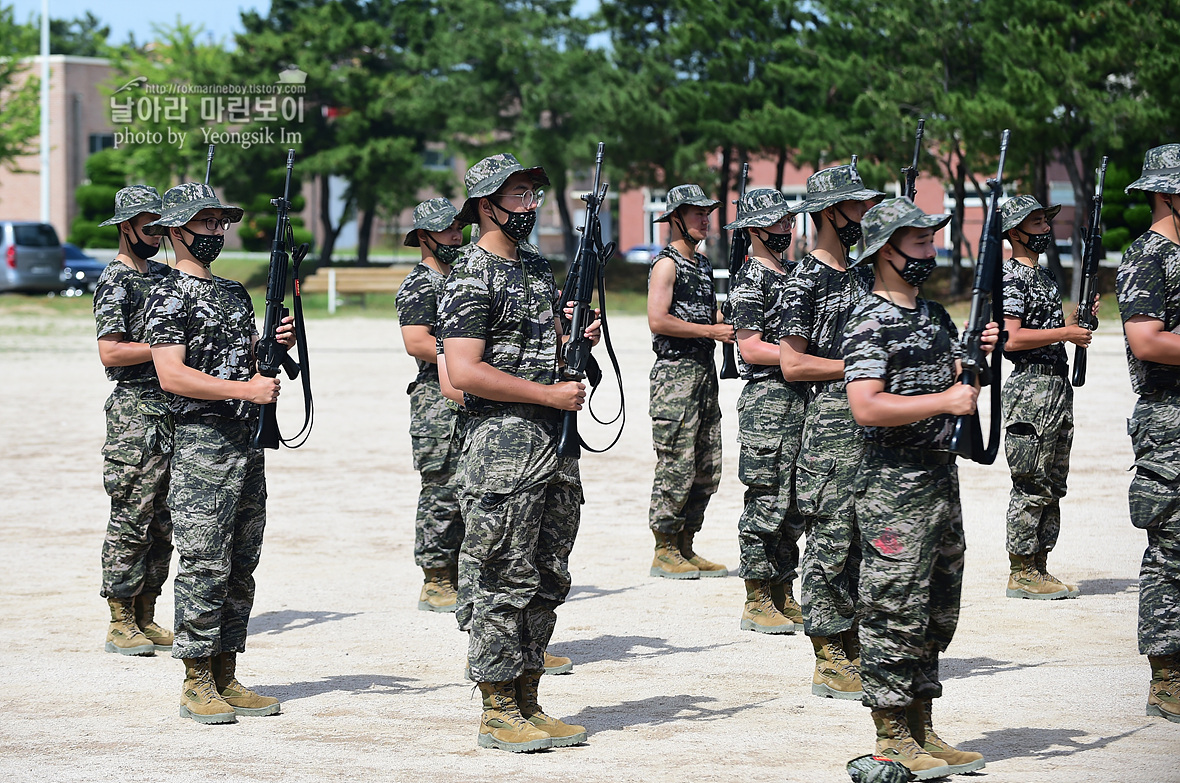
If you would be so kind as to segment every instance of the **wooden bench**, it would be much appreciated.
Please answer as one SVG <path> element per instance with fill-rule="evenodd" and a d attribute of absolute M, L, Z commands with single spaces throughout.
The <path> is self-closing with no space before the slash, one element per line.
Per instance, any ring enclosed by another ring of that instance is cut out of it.
<path fill-rule="evenodd" d="M 301 284 L 301 293 L 328 293 L 328 313 L 334 313 L 343 295 L 359 295 L 363 304 L 363 296 L 370 293 L 384 293 L 395 294 L 413 267 L 412 263 L 403 265 L 359 267 L 321 267 L 313 274 L 305 278 Z"/>

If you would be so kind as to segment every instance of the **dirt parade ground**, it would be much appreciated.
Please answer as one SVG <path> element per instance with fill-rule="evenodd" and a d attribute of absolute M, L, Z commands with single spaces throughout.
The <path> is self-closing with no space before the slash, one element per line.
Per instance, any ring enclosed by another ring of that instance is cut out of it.
<path fill-rule="evenodd" d="M 0 505 L 0 774 L 12 781 L 700 781 L 848 781 L 843 764 L 873 748 L 873 726 L 865 706 L 810 695 L 813 652 L 805 636 L 765 636 L 738 630 L 744 590 L 739 578 L 670 581 L 647 576 L 653 549 L 646 514 L 654 460 L 647 414 L 648 372 L 653 359 L 644 318 L 630 315 L 612 320 L 627 390 L 628 427 L 615 450 L 581 460 L 587 502 L 571 562 L 574 588 L 560 611 L 551 651 L 574 659 L 573 674 L 543 678 L 541 693 L 547 712 L 588 728 L 590 744 L 526 756 L 476 748 L 479 697 L 462 677 L 467 642 L 450 615 L 416 611 L 421 574 L 412 561 L 413 521 L 418 482 L 409 454 L 407 385 L 414 373 L 392 318 L 343 317 L 308 322 L 317 423 L 305 448 L 268 454 L 269 514 L 247 651 L 240 657 L 239 678 L 282 702 L 282 714 L 217 727 L 178 717 L 183 666 L 166 654 L 136 659 L 102 652 L 108 612 L 100 593 L 99 554 L 109 506 L 101 481 L 102 407 L 110 388 L 98 361 L 91 321 L 81 315 L 18 314 L 0 315 L 2 501 Z M 1060 543 L 1049 564 L 1058 577 L 1081 584 L 1080 599 L 1048 602 L 1005 599 L 1004 519 L 1010 479 L 1004 465 L 960 467 L 968 547 L 961 623 L 941 666 L 946 690 L 934 713 L 943 738 L 986 755 L 987 767 L 972 777 L 993 783 L 1180 782 L 1180 726 L 1144 716 L 1149 669 L 1136 647 L 1137 574 L 1146 536 L 1129 523 L 1126 496 L 1132 458 L 1124 423 L 1133 406 L 1118 323 L 1107 321 L 1090 349 L 1090 382 L 1076 394 L 1077 433 Z M 741 383 L 724 380 L 725 469 L 696 548 L 736 570 L 736 528 L 743 488 L 737 479 L 736 402 Z M 279 414 L 289 427 L 303 414 L 297 385 L 286 383 Z M 583 420 L 583 435 L 601 445 L 610 434 Z M 159 614 L 172 617 L 171 578 Z"/>

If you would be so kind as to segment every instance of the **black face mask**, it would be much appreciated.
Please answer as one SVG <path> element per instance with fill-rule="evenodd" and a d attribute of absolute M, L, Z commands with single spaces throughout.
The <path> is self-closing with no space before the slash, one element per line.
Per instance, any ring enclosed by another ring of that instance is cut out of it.
<path fill-rule="evenodd" d="M 889 243 L 894 250 L 906 260 L 902 269 L 898 270 L 891 260 L 890 264 L 905 282 L 915 287 L 919 287 L 930 277 L 937 265 L 936 258 L 921 259 L 909 256 L 904 253 L 895 245 Z"/>
<path fill-rule="evenodd" d="M 193 239 L 191 244 L 180 240 L 196 260 L 208 268 L 219 255 L 224 245 L 224 235 L 208 235 L 196 233 L 182 225 L 181 229 L 192 235 Z"/>
<path fill-rule="evenodd" d="M 145 260 L 152 258 L 158 253 L 160 245 L 152 245 L 143 240 L 138 233 L 136 229 L 132 225 L 131 233 L 128 237 L 128 241 L 129 249 L 135 257 Z M 130 238 L 134 235 L 134 239 Z"/>
<path fill-rule="evenodd" d="M 790 232 L 778 234 L 766 232 L 765 236 L 760 237 L 763 244 L 773 253 L 780 254 L 790 247 L 792 236 Z"/>
<path fill-rule="evenodd" d="M 840 242 L 846 248 L 851 248 L 857 244 L 862 238 L 862 232 L 861 223 L 853 221 L 838 208 L 840 207 L 834 207 L 835 211 L 848 222 L 844 227 L 836 227 L 834 219 L 832 222 L 833 227 L 837 233 Z"/>
<path fill-rule="evenodd" d="M 1052 232 L 1051 230 L 1041 234 L 1030 234 L 1026 233 L 1026 238 L 1023 243 L 1028 250 L 1035 254 L 1042 254 L 1047 250 L 1052 241 Z"/>
<path fill-rule="evenodd" d="M 433 240 L 429 240 L 428 247 L 437 261 L 450 267 L 462 252 L 462 245 L 447 245 L 439 243 Z M 434 247 L 429 247 L 431 243 Z"/>
<path fill-rule="evenodd" d="M 489 201 L 495 208 L 499 208 L 508 215 L 507 219 L 502 223 L 495 218 L 494 213 L 491 217 L 493 221 L 509 239 L 518 244 L 530 236 L 535 226 L 537 218 L 536 209 L 524 212 L 512 212 L 505 210 L 493 201 Z"/>

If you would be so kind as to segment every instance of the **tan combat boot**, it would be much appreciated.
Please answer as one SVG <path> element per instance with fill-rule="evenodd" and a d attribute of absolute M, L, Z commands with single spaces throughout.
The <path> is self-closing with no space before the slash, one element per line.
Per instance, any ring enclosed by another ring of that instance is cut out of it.
<path fill-rule="evenodd" d="M 650 576 L 674 579 L 698 579 L 701 574 L 699 569 L 684 558 L 680 552 L 677 535 L 653 531 L 656 540 L 654 558 L 649 572 Z"/>
<path fill-rule="evenodd" d="M 543 658 L 544 673 L 548 675 L 555 675 L 568 673 L 572 671 L 573 667 L 573 663 L 571 659 L 567 657 L 555 656 L 550 654 L 546 651 Z"/>
<path fill-rule="evenodd" d="M 950 766 L 922 748 L 911 735 L 907 724 L 905 708 L 874 709 L 871 713 L 877 732 L 876 754 L 906 766 L 918 781 L 945 776 L 952 773 Z"/>
<path fill-rule="evenodd" d="M 916 743 L 935 758 L 947 764 L 950 768 L 950 774 L 959 774 L 975 771 L 985 766 L 985 760 L 982 753 L 958 750 L 943 740 L 936 734 L 932 724 L 932 699 L 916 700 L 906 708 L 907 725 Z"/>
<path fill-rule="evenodd" d="M 552 741 L 551 747 L 565 747 L 585 743 L 587 739 L 587 733 L 584 726 L 569 724 L 545 714 L 538 700 L 538 689 L 542 673 L 538 672 L 524 673 L 515 680 L 517 702 L 521 715 L 530 723 L 539 728 L 550 736 Z"/>
<path fill-rule="evenodd" d="M 1048 550 L 1037 553 L 1034 557 L 1035 568 L 1045 577 L 1046 581 L 1065 587 L 1068 592 L 1068 598 L 1075 598 L 1081 593 L 1078 585 L 1066 583 L 1051 574 L 1047 570 L 1047 562 Z"/>
<path fill-rule="evenodd" d="M 111 618 L 105 643 L 105 651 L 124 655 L 147 656 L 154 655 L 155 647 L 153 643 L 138 626 L 135 619 L 132 599 L 124 599 L 108 598 L 108 602 Z"/>
<path fill-rule="evenodd" d="M 839 634 L 841 646 L 851 663 L 859 670 L 861 663 L 861 649 L 859 641 L 859 631 L 857 623 L 854 622 L 853 627 Z"/>
<path fill-rule="evenodd" d="M 281 708 L 278 699 L 258 694 L 240 683 L 236 678 L 236 653 L 222 653 L 212 658 L 212 670 L 216 686 L 220 695 L 236 714 L 246 716 L 266 716 L 278 714 Z"/>
<path fill-rule="evenodd" d="M 695 534 L 685 531 L 681 531 L 678 536 L 679 550 L 683 558 L 698 569 L 702 578 L 709 577 L 728 577 L 728 571 L 726 567 L 720 564 L 712 562 L 697 554 L 693 549 L 693 542 Z"/>
<path fill-rule="evenodd" d="M 174 634 L 157 624 L 154 620 L 155 604 L 159 594 L 150 594 L 142 593 L 134 598 L 134 611 L 136 623 L 146 637 L 151 640 L 156 651 L 171 651 L 174 639 Z"/>
<path fill-rule="evenodd" d="M 235 710 L 218 694 L 211 669 L 211 662 L 209 658 L 183 659 L 186 675 L 183 687 L 180 717 L 190 718 L 199 723 L 218 724 L 236 722 Z"/>
<path fill-rule="evenodd" d="M 457 607 L 458 593 L 449 568 L 423 568 L 425 579 L 420 593 L 418 609 L 424 611 L 447 613 L 454 613 Z"/>
<path fill-rule="evenodd" d="M 795 632 L 804 632 L 804 617 L 800 607 L 793 594 L 793 586 L 791 582 L 771 584 L 770 589 L 772 599 L 776 608 L 793 622 Z"/>
<path fill-rule="evenodd" d="M 1147 656 L 1152 670 L 1152 679 L 1150 684 L 1146 712 L 1147 716 L 1162 717 L 1171 722 L 1180 723 L 1180 661 L 1177 660 L 1180 656 Z"/>
<path fill-rule="evenodd" d="M 513 681 L 498 682 L 482 682 L 477 684 L 483 697 L 483 712 L 479 728 L 478 743 L 480 747 L 494 748 L 515 752 L 532 752 L 550 748 L 554 742 L 547 732 L 531 723 L 522 716 L 516 700 L 516 689 Z"/>
<path fill-rule="evenodd" d="M 813 676 L 812 694 L 822 697 L 851 700 L 859 700 L 864 696 L 859 669 L 850 662 L 842 648 L 838 637 L 811 637 L 816 657 L 816 664 Z"/>
<path fill-rule="evenodd" d="M 768 583 L 763 580 L 745 580 L 746 599 L 740 622 L 740 629 L 769 634 L 793 634 L 795 630 L 794 622 L 781 613 L 774 604 Z"/>
<path fill-rule="evenodd" d="M 1010 598 L 1022 598 L 1038 600 L 1051 600 L 1069 598 L 1069 592 L 1065 585 L 1057 582 L 1051 582 L 1037 569 L 1034 556 L 1024 556 L 1009 553 L 1010 565 L 1010 574 L 1005 595 Z"/>

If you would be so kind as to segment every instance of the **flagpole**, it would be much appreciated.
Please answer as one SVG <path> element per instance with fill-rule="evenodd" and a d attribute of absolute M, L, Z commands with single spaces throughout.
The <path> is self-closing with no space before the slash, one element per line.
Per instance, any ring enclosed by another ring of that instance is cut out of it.
<path fill-rule="evenodd" d="M 49 92 L 50 88 L 49 47 L 49 0 L 42 0 L 40 39 L 41 67 L 40 102 L 40 220 L 44 223 L 50 222 L 50 151 L 49 128 Z"/>

